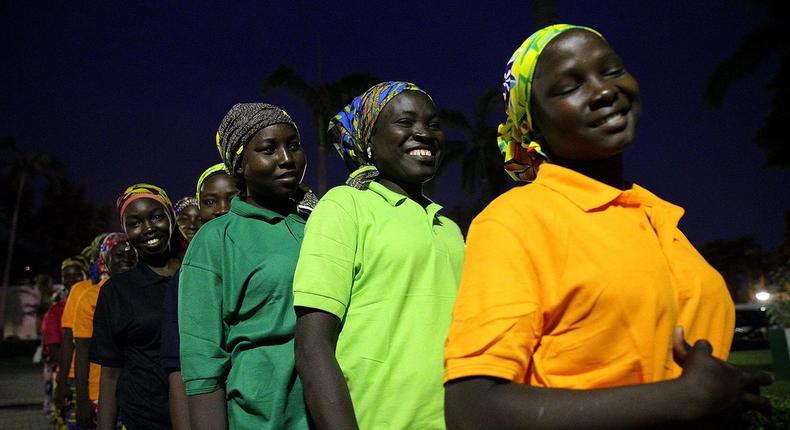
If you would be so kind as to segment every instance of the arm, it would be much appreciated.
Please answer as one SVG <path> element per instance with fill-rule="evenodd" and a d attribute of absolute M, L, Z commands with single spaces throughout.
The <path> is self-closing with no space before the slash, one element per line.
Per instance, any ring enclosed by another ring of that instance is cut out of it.
<path fill-rule="evenodd" d="M 185 385 L 181 377 L 181 371 L 174 371 L 169 373 L 168 377 L 169 383 L 169 407 L 171 423 L 174 430 L 190 430 L 190 426 L 187 397 L 185 390 Z"/>
<path fill-rule="evenodd" d="M 66 398 L 68 397 L 68 376 L 72 361 L 74 350 L 73 336 L 71 328 L 63 328 L 63 336 L 60 349 L 61 351 L 58 378 L 58 386 L 56 391 L 54 400 L 57 408 L 62 409 L 65 405 Z"/>
<path fill-rule="evenodd" d="M 75 343 L 76 356 L 75 357 L 75 374 L 76 396 L 76 419 L 79 424 L 86 428 L 90 427 L 91 419 L 91 402 L 89 396 L 89 371 L 90 365 L 88 357 L 91 340 L 90 338 L 76 338 Z"/>
<path fill-rule="evenodd" d="M 210 393 L 191 396 L 188 397 L 188 403 L 190 423 L 192 428 L 196 430 L 228 430 L 228 424 L 226 406 L 226 397 L 224 389 L 219 389 Z"/>
<path fill-rule="evenodd" d="M 304 387 L 305 399 L 310 415 L 318 429 L 358 429 L 352 403 L 348 388 L 341 370 L 335 358 L 335 352 L 340 320 L 335 315 L 309 308 L 298 307 L 295 340 L 295 357 L 296 367 Z"/>
<path fill-rule="evenodd" d="M 101 366 L 100 385 L 99 395 L 101 400 L 99 404 L 97 420 L 97 430 L 115 430 L 117 418 L 117 403 L 116 392 L 117 382 L 121 372 L 121 368 Z"/>
<path fill-rule="evenodd" d="M 506 429 L 518 428 L 533 429 L 614 429 L 674 428 L 684 424 L 694 428 L 718 428 L 724 422 L 732 423 L 743 409 L 771 409 L 767 399 L 748 393 L 752 389 L 771 382 L 767 374 L 747 374 L 712 356 L 712 349 L 706 341 L 699 341 L 688 351 L 679 352 L 676 341 L 675 350 L 684 362 L 683 375 L 678 379 L 656 383 L 595 390 L 575 390 L 535 387 L 487 377 L 472 377 L 446 383 L 445 412 L 448 429 L 467 429 L 487 427 Z"/>

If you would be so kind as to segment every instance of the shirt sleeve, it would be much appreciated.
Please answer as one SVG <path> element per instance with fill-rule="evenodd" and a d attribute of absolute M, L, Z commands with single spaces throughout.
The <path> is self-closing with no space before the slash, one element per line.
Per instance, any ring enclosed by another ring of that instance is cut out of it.
<path fill-rule="evenodd" d="M 525 242 L 522 231 L 499 222 L 498 218 L 490 216 L 476 219 L 471 226 L 468 234 L 464 267 L 445 349 L 445 381 L 472 376 L 487 376 L 501 378 L 516 382 L 523 382 L 535 347 L 540 337 L 540 326 L 537 291 L 538 281 L 534 269 L 534 263 L 527 252 L 529 242 Z"/>
<path fill-rule="evenodd" d="M 318 204 L 309 219 L 305 228 L 305 235 L 294 277 L 294 306 L 318 309 L 332 314 L 343 320 L 349 303 L 354 278 L 357 235 L 357 226 L 353 198 L 349 193 L 341 188 L 330 191 Z"/>
<path fill-rule="evenodd" d="M 100 289 L 93 320 L 94 330 L 89 352 L 89 360 L 103 366 L 120 368 L 124 366 L 124 359 L 123 350 L 116 342 L 123 315 L 123 309 L 119 304 L 118 296 L 111 279 Z"/>
<path fill-rule="evenodd" d="M 167 371 L 176 371 L 180 369 L 179 351 L 178 316 L 178 285 L 180 277 L 180 270 L 169 281 L 165 292 L 165 296 L 163 306 L 162 337 L 160 353 L 161 365 Z"/>
<path fill-rule="evenodd" d="M 76 307 L 80 297 L 85 290 L 81 280 L 81 282 L 74 285 L 70 291 L 66 301 L 66 304 L 62 316 L 61 325 L 62 329 L 68 328 L 73 329 Z"/>
<path fill-rule="evenodd" d="M 180 275 L 177 306 L 182 378 L 185 382 L 187 395 L 198 395 L 215 391 L 223 386 L 225 377 L 230 367 L 230 353 L 224 349 L 227 329 L 223 316 L 223 289 L 222 280 L 218 274 L 196 262 L 182 264 Z M 189 258 L 191 249 L 206 248 L 215 252 L 222 252 L 208 243 L 193 243 L 198 239 L 197 235 L 187 252 Z"/>
<path fill-rule="evenodd" d="M 81 296 L 75 309 L 75 315 L 73 329 L 73 334 L 75 338 L 88 338 L 92 337 L 93 327 L 93 312 L 91 300 L 93 296 L 87 289 Z"/>

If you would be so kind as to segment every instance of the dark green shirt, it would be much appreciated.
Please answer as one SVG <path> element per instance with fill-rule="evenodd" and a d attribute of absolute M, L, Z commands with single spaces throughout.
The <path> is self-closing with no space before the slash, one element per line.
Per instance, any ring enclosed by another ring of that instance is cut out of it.
<path fill-rule="evenodd" d="M 296 318 L 293 309 L 293 276 L 303 237 L 305 220 L 295 212 L 284 217 L 272 211 L 255 207 L 234 197 L 229 213 L 205 224 L 191 242 L 181 267 L 178 300 L 181 366 L 188 396 L 203 394 L 226 388 L 229 428 L 284 429 L 308 428 L 302 388 L 294 366 L 294 348 L 293 341 Z"/>

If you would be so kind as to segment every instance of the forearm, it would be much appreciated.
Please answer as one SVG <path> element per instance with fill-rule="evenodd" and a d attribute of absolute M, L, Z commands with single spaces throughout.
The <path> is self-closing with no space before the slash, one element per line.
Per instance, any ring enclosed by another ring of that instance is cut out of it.
<path fill-rule="evenodd" d="M 310 319 L 326 317 L 321 314 L 313 313 L 299 318 L 297 323 L 295 353 L 296 367 L 303 385 L 306 404 L 313 422 L 318 429 L 358 429 L 352 402 L 345 379 L 335 357 L 335 348 L 332 336 L 317 336 L 314 332 L 307 330 Z"/>
<path fill-rule="evenodd" d="M 89 372 L 90 366 L 88 356 L 90 345 L 90 338 L 77 338 L 75 341 L 75 380 L 77 407 L 84 406 L 90 401 L 89 396 Z"/>
<path fill-rule="evenodd" d="M 73 335 L 72 330 L 68 328 L 63 328 L 63 338 L 61 342 L 60 355 L 60 369 L 58 381 L 60 387 L 67 388 L 67 380 L 72 361 L 74 350 Z"/>
<path fill-rule="evenodd" d="M 685 391 L 679 380 L 598 390 L 572 390 L 536 387 L 486 378 L 471 378 L 446 384 L 446 408 L 445 412 L 448 429 L 474 429 L 478 428 L 575 430 L 584 429 L 636 429 L 667 428 L 699 418 L 692 402 L 682 401 Z"/>
<path fill-rule="evenodd" d="M 188 407 L 188 402 L 185 390 L 185 385 L 182 379 L 180 371 L 175 371 L 168 374 L 169 384 L 169 406 L 172 428 L 175 430 L 190 430 L 189 414 Z"/>
<path fill-rule="evenodd" d="M 192 396 L 188 397 L 189 420 L 192 429 L 197 430 L 228 430 L 226 403 L 226 394 L 224 389 L 219 389 L 210 393 Z"/>
<path fill-rule="evenodd" d="M 114 430 L 116 427 L 118 405 L 117 404 L 116 392 L 117 382 L 121 372 L 120 368 L 101 366 L 99 398 L 102 400 L 99 403 L 97 422 L 97 430 Z"/>

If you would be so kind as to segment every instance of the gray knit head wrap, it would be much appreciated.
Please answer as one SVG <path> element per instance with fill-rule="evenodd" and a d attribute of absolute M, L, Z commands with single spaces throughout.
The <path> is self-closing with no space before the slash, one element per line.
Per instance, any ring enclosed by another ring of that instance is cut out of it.
<path fill-rule="evenodd" d="M 274 105 L 263 103 L 240 103 L 234 105 L 221 121 L 216 137 L 216 144 L 228 172 L 237 177 L 236 170 L 245 146 L 256 133 L 266 127 L 277 124 L 289 124 L 299 133 L 298 128 L 287 112 Z"/>

